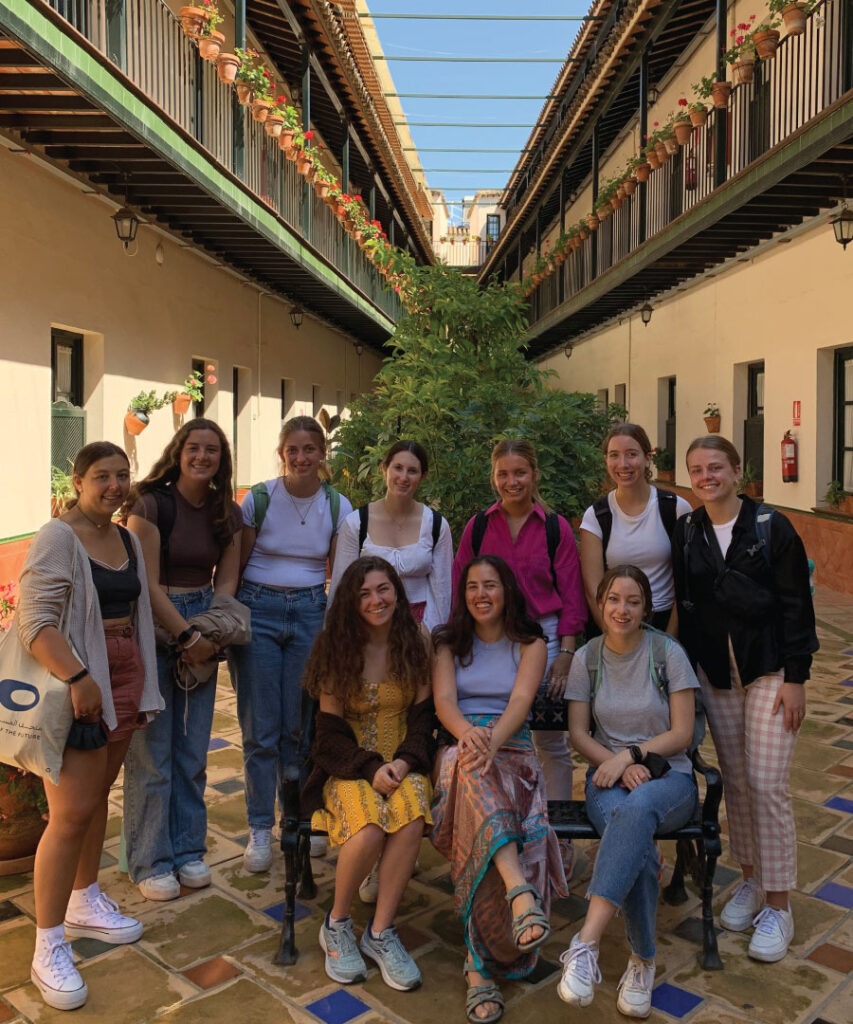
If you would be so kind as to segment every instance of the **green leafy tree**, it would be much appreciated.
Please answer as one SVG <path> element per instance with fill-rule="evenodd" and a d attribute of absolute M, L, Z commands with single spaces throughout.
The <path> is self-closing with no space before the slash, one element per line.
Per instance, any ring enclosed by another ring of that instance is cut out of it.
<path fill-rule="evenodd" d="M 449 266 L 417 267 L 410 262 L 394 269 L 401 274 L 409 312 L 399 323 L 389 345 L 391 350 L 376 378 L 374 390 L 354 401 L 350 416 L 335 432 L 332 466 L 336 481 L 358 507 L 384 493 L 379 464 L 386 448 L 400 437 L 419 441 L 428 453 L 431 467 L 418 496 L 447 516 L 456 539 L 472 513 L 494 501 L 489 481 L 490 451 L 497 439 L 523 436 L 536 445 L 541 471 L 540 489 L 547 503 L 566 516 L 576 516 L 600 493 L 604 474 L 600 443 L 618 409 L 601 410 L 593 395 L 561 392 L 547 386 L 550 374 L 525 359 L 520 342 L 527 325 L 524 301 L 516 285 L 478 284 Z"/>

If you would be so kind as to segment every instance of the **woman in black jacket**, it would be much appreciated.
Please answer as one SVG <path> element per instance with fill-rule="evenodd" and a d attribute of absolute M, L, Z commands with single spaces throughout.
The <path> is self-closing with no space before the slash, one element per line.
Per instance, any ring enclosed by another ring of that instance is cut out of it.
<path fill-rule="evenodd" d="M 749 948 L 751 958 L 772 963 L 785 957 L 794 932 L 787 892 L 796 884 L 796 835 L 788 780 L 796 737 L 805 714 L 805 682 L 818 644 L 804 547 L 788 518 L 737 493 L 742 461 L 733 444 L 716 434 L 696 439 L 688 448 L 686 461 L 693 491 L 703 506 L 677 522 L 673 538 L 673 565 L 678 606 L 679 636 L 697 670 L 706 711 L 724 779 L 732 858 L 740 864 L 744 877 L 722 911 L 721 924 L 731 931 L 745 931 L 755 925 Z"/>

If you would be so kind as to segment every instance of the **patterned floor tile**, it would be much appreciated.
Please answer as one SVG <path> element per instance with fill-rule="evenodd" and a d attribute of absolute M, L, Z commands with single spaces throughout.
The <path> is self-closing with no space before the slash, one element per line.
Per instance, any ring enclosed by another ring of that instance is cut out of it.
<path fill-rule="evenodd" d="M 841 948 L 830 943 L 826 943 L 818 947 L 809 954 L 809 959 L 847 975 L 853 972 L 853 951 Z"/>
<path fill-rule="evenodd" d="M 668 983 L 664 983 L 654 989 L 652 995 L 652 1007 L 680 1019 L 695 1009 L 702 1002 L 702 998 L 691 992 Z"/>
<path fill-rule="evenodd" d="M 829 902 L 849 910 L 853 907 L 853 888 L 835 883 L 827 883 L 815 892 L 816 898 Z"/>
<path fill-rule="evenodd" d="M 222 957 L 215 957 L 181 973 L 184 977 L 203 990 L 208 990 L 240 976 L 242 972 L 233 964 Z"/>
<path fill-rule="evenodd" d="M 307 1005 L 306 1009 L 322 1020 L 326 1024 L 344 1024 L 370 1010 L 370 1006 L 349 992 L 342 989 L 338 990 L 321 999 Z"/>

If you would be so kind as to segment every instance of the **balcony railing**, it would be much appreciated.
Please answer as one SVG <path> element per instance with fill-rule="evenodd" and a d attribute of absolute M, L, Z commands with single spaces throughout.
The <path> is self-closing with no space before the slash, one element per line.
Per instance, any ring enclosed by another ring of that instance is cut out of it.
<path fill-rule="evenodd" d="M 476 268 L 482 265 L 495 243 L 495 239 L 473 239 L 465 236 L 440 239 L 433 247 L 436 258 L 450 266 L 464 268 Z"/>
<path fill-rule="evenodd" d="M 237 165 L 234 142 L 232 89 L 220 83 L 215 66 L 202 59 L 163 0 L 136 0 L 128 4 L 105 0 L 47 0 L 48 4 L 75 27 L 167 115 L 199 143 L 216 162 L 233 174 Z M 243 107 L 238 112 L 243 121 L 242 142 L 245 169 L 240 176 L 247 187 L 389 318 L 397 320 L 402 309 L 398 298 L 346 234 L 327 205 L 315 198 L 313 190 L 263 129 Z"/>
<path fill-rule="evenodd" d="M 804 35 L 783 37 L 774 60 L 756 61 L 754 82 L 733 88 L 727 110 L 711 109 L 705 126 L 694 129 L 691 140 L 622 203 L 621 208 L 602 221 L 596 233 L 583 243 L 552 276 L 545 278 L 531 296 L 531 323 L 548 314 L 635 250 L 642 243 L 640 189 L 646 189 L 645 239 L 652 238 L 716 189 L 714 141 L 719 117 L 727 118 L 724 184 L 841 97 L 845 90 L 844 64 L 853 36 L 853 26 L 844 22 L 844 6 L 850 0 L 824 0 L 807 20 Z"/>

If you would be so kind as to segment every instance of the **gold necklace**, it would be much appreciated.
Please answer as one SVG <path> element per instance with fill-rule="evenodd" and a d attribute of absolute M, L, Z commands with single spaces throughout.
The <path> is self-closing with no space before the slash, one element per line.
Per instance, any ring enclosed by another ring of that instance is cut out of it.
<path fill-rule="evenodd" d="M 306 508 L 300 506 L 290 491 L 285 481 L 284 488 L 293 506 L 300 521 L 300 525 L 305 525 L 308 516 L 313 506 L 322 490 L 321 486 L 312 497 Z"/>

